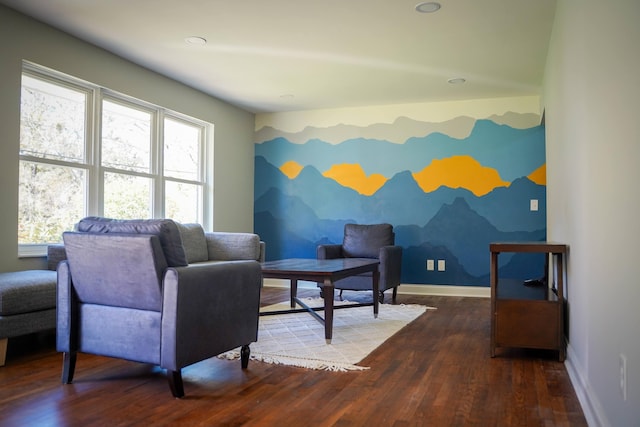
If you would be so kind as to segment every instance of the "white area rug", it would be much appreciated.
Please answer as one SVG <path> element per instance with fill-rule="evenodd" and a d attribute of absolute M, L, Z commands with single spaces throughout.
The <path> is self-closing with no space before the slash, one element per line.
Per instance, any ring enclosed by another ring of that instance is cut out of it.
<path fill-rule="evenodd" d="M 372 306 L 347 308 L 334 310 L 334 318 L 332 344 L 325 343 L 324 326 L 310 314 L 306 312 L 264 316 L 259 319 L 258 341 L 251 344 L 251 359 L 268 363 L 288 365 L 313 369 L 337 371 L 364 370 L 370 368 L 356 365 L 382 343 L 427 310 L 436 308 L 418 305 L 402 305 L 380 304 L 378 318 L 374 318 Z M 271 311 L 290 308 L 288 301 L 264 308 L 260 311 Z M 240 357 L 239 348 L 218 356 L 222 358 L 235 359 Z M 310 307 L 322 306 L 322 299 L 318 298 L 302 299 Z M 349 304 L 348 301 L 336 301 L 334 305 Z M 319 314 L 324 317 L 324 312 L 320 310 Z"/>

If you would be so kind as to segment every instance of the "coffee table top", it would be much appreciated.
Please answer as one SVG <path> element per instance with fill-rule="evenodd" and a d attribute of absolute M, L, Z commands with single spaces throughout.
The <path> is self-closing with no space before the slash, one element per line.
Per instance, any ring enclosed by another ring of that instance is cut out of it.
<path fill-rule="evenodd" d="M 280 276 L 287 275 L 291 275 L 296 276 L 302 274 L 325 275 L 330 276 L 338 273 L 345 274 L 358 274 L 352 271 L 376 271 L 379 263 L 378 259 L 360 258 L 345 258 L 320 260 L 316 259 L 293 258 L 289 259 L 285 259 L 270 261 L 261 264 L 264 276 L 276 275 Z"/>
<path fill-rule="evenodd" d="M 364 273 L 371 273 L 373 296 L 373 315 L 377 318 L 379 301 L 377 297 L 379 286 L 379 274 L 378 267 L 379 263 L 378 259 L 362 258 L 314 259 L 293 258 L 265 262 L 261 264 L 263 277 L 268 278 L 291 280 L 291 307 L 294 308 L 296 302 L 325 325 L 325 338 L 327 343 L 331 343 L 332 335 L 334 306 L 333 302 L 334 292 L 334 282 L 343 278 Z M 324 298 L 323 310 L 325 314 L 324 318 L 320 317 L 315 311 L 317 309 L 309 307 L 297 298 L 297 280 L 314 281 L 323 286 Z M 284 311 L 277 311 L 269 314 L 282 314 Z M 340 308 L 347 308 L 343 304 Z"/>

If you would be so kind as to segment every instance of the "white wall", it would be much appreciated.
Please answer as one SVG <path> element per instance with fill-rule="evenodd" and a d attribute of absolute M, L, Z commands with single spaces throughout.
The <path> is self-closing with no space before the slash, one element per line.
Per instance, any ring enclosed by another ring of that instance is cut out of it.
<path fill-rule="evenodd" d="M 640 257 L 638 251 L 640 232 L 640 107 L 640 24 L 640 3 L 636 0 L 618 0 L 610 2 L 595 0 L 559 0 L 545 74 L 544 105 L 546 109 L 547 151 L 548 233 L 549 239 L 569 243 L 568 272 L 570 327 L 567 367 L 590 424 L 608 426 L 640 426 L 640 285 Z M 623 399 L 619 386 L 619 354 L 627 356 L 627 401 Z"/>
<path fill-rule="evenodd" d="M 0 80 L 0 180 L 2 187 L 0 210 L 0 271 L 34 268 L 43 262 L 39 259 L 17 259 L 18 170 L 20 83 L 22 61 L 27 60 L 164 107 L 210 122 L 215 124 L 214 147 L 214 230 L 229 231 L 253 231 L 253 194 L 254 148 L 253 141 L 254 115 L 117 57 L 109 53 L 15 12 L 10 9 L 0 6 Z"/>

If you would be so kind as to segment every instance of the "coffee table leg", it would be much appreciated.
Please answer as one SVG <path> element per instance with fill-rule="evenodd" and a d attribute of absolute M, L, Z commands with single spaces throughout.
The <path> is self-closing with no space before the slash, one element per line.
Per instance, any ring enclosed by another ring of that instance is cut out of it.
<path fill-rule="evenodd" d="M 323 285 L 324 309 L 325 338 L 327 344 L 330 344 L 332 339 L 333 314 L 334 292 L 334 286 L 333 282 L 329 279 L 325 279 Z"/>
<path fill-rule="evenodd" d="M 372 284 L 373 290 L 373 302 L 374 318 L 378 318 L 379 306 L 379 272 L 377 268 L 376 269 L 372 274 L 373 286 Z"/>
<path fill-rule="evenodd" d="M 296 279 L 291 279 L 290 284 L 290 305 L 291 309 L 296 307 L 296 303 L 295 299 L 297 296 L 297 284 L 298 280 Z"/>

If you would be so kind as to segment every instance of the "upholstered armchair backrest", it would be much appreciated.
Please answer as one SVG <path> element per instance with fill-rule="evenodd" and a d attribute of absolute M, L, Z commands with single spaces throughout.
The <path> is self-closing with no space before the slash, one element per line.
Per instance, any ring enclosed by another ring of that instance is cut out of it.
<path fill-rule="evenodd" d="M 125 307 L 143 310 L 162 311 L 162 275 L 168 266 L 158 236 L 145 234 L 95 233 L 64 232 L 63 238 L 74 289 L 80 302 L 108 306 Z"/>
<path fill-rule="evenodd" d="M 173 267 L 187 266 L 187 257 L 183 246 L 181 234 L 176 223 L 172 220 L 168 219 L 149 219 L 121 220 L 98 217 L 86 217 L 77 223 L 77 231 L 82 232 L 99 233 L 149 234 L 158 236 L 168 266 Z"/>
<path fill-rule="evenodd" d="M 395 238 L 392 225 L 384 223 L 385 224 L 373 224 L 369 225 L 357 224 L 345 224 L 343 241 L 342 246 L 343 256 L 348 257 L 379 258 L 380 248 L 384 246 L 394 245 Z"/>

